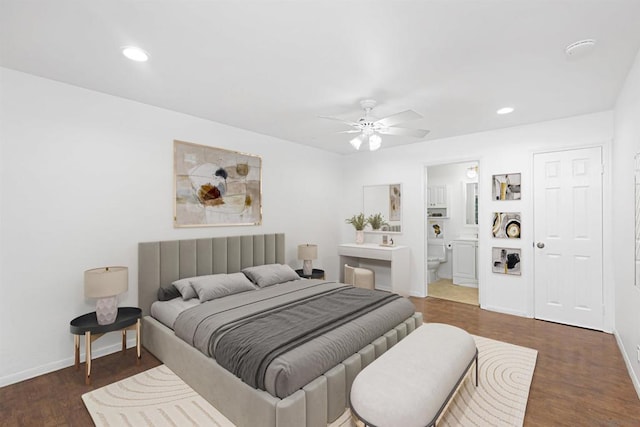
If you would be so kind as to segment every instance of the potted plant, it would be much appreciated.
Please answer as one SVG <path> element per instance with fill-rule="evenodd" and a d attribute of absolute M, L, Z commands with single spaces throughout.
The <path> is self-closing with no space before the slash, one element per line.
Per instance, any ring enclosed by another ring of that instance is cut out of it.
<path fill-rule="evenodd" d="M 356 244 L 360 244 L 364 243 L 364 233 L 363 231 L 368 222 L 363 213 L 357 214 L 359 215 L 354 215 L 350 218 L 346 219 L 346 223 L 353 225 L 356 231 Z"/>
<path fill-rule="evenodd" d="M 388 225 L 386 221 L 385 222 L 381 213 L 376 213 L 378 214 L 374 214 L 370 215 L 367 219 L 367 222 L 371 225 L 372 229 L 376 231 L 381 229 L 380 228 L 383 226 Z"/>

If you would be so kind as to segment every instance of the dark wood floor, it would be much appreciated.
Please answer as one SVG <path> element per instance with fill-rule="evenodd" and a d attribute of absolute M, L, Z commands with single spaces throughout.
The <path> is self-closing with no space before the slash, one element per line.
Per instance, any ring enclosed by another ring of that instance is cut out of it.
<path fill-rule="evenodd" d="M 525 426 L 640 426 L 640 401 L 633 387 L 614 337 L 609 334 L 481 310 L 475 306 L 431 298 L 413 300 L 418 310 L 423 312 L 426 321 L 447 323 L 461 327 L 474 334 L 536 349 L 538 356 L 525 417 Z M 117 353 L 94 360 L 91 386 L 85 386 L 83 370 L 77 371 L 72 367 L 64 369 L 0 389 L 0 426 L 92 426 L 91 419 L 83 404 L 80 396 L 87 392 L 153 367 L 161 363 L 150 354 L 144 351 L 140 366 L 136 366 L 134 350 L 130 348 L 125 355 Z"/>

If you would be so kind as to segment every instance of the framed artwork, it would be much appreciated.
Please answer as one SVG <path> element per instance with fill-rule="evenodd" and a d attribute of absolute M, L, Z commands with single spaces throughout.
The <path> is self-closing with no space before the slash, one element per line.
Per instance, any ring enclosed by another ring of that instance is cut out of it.
<path fill-rule="evenodd" d="M 521 200 L 521 173 L 512 173 L 514 174 L 493 175 L 492 188 L 492 194 L 493 200 Z"/>
<path fill-rule="evenodd" d="M 402 207 L 401 198 L 401 184 L 393 184 L 389 186 L 389 221 L 400 221 L 401 217 L 401 205 Z"/>
<path fill-rule="evenodd" d="M 520 212 L 494 212 L 493 217 L 492 234 L 494 238 L 504 238 L 519 239 L 521 232 Z"/>
<path fill-rule="evenodd" d="M 492 247 L 492 271 L 496 273 L 514 275 L 521 275 L 521 268 L 520 264 L 521 258 L 521 250 L 514 248 Z"/>
<path fill-rule="evenodd" d="M 428 239 L 444 239 L 444 220 L 433 220 L 429 219 L 428 222 Z"/>
<path fill-rule="evenodd" d="M 248 225 L 260 225 L 262 220 L 261 179 L 261 158 L 254 155 L 186 142 L 174 140 L 174 227 L 185 227 Z"/>

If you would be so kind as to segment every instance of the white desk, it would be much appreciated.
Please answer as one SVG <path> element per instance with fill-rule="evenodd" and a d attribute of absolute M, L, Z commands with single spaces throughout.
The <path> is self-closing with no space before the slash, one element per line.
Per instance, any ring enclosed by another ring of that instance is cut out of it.
<path fill-rule="evenodd" d="M 338 247 L 338 253 L 340 257 L 340 281 L 344 283 L 344 264 L 348 264 L 352 266 L 359 266 L 372 269 L 376 273 L 375 282 L 376 288 L 396 292 L 402 294 L 408 294 L 411 288 L 410 277 L 410 252 L 409 247 L 403 246 L 382 246 L 378 244 L 364 243 L 366 244 L 340 244 Z"/>

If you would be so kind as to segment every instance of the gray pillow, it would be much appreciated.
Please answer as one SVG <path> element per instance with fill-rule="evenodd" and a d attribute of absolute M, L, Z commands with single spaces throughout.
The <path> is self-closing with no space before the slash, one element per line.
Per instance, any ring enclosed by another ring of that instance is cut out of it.
<path fill-rule="evenodd" d="M 284 282 L 301 279 L 299 275 L 288 265 L 276 264 L 269 264 L 265 265 L 245 268 L 242 271 L 251 281 L 261 288 Z"/>
<path fill-rule="evenodd" d="M 182 296 L 182 300 L 188 300 L 197 297 L 196 293 L 189 281 L 195 278 L 183 278 L 172 283 Z"/>
<path fill-rule="evenodd" d="M 190 279 L 190 283 L 197 294 L 201 302 L 207 301 L 238 293 L 258 289 L 248 279 L 243 273 L 235 273 L 231 274 L 218 274 L 196 277 Z"/>

